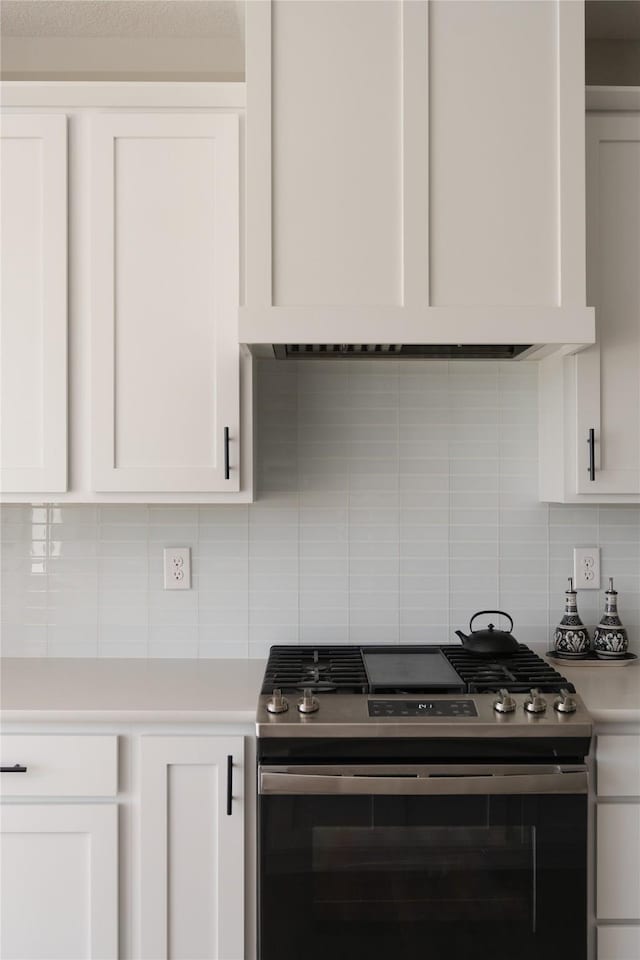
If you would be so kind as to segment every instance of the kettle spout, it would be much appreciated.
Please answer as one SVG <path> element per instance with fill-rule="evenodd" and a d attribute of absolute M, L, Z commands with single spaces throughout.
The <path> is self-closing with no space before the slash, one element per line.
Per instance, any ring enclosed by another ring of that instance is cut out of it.
<path fill-rule="evenodd" d="M 456 630 L 455 632 L 462 642 L 463 643 L 468 639 L 467 635 L 466 635 L 459 630 Z"/>

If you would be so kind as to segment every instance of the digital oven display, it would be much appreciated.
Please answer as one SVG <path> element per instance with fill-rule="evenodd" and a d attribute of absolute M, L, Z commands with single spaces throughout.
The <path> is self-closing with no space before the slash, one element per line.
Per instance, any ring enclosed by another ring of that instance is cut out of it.
<path fill-rule="evenodd" d="M 478 713 L 474 702 L 468 699 L 460 700 L 441 699 L 433 700 L 429 699 L 411 700 L 377 700 L 368 701 L 368 715 L 373 718 L 398 717 L 477 717 Z"/>

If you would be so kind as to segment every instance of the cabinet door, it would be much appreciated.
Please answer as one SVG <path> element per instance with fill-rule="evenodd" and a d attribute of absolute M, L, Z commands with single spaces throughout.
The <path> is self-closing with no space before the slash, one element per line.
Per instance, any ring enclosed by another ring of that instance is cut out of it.
<path fill-rule="evenodd" d="M 640 804 L 634 803 L 615 804 L 606 803 L 597 805 L 597 852 L 596 856 L 597 906 L 596 913 L 599 920 L 640 920 Z"/>
<path fill-rule="evenodd" d="M 7 960 L 114 960 L 118 956 L 117 880 L 118 837 L 116 804 L 47 805 L 35 804 L 6 804 L 0 811 L 2 852 L 0 863 L 2 881 L 0 955 Z"/>
<path fill-rule="evenodd" d="M 93 487 L 99 491 L 156 492 L 233 492 L 239 490 L 239 351 L 237 328 L 239 290 L 238 119 L 236 115 L 102 114 L 92 119 L 92 293 Z"/>
<path fill-rule="evenodd" d="M 243 855 L 244 819 L 243 790 L 244 773 L 242 737 L 188 736 L 144 736 L 141 747 L 141 805 L 140 809 L 141 865 L 141 910 L 140 957 L 144 960 L 242 960 L 244 953 L 244 864 Z"/>
<path fill-rule="evenodd" d="M 597 960 L 637 960 L 640 956 L 640 926 L 600 927 L 597 933 Z"/>
<path fill-rule="evenodd" d="M 640 494 L 640 288 L 640 117 L 616 117 L 592 116 L 587 119 L 587 241 L 588 301 L 596 307 L 597 344 L 576 357 L 577 463 L 577 493 Z M 595 431 L 595 480 L 589 480 L 587 440 L 590 428 Z"/>
<path fill-rule="evenodd" d="M 599 797 L 640 797 L 640 735 L 602 735 L 597 737 L 597 793 Z"/>
<path fill-rule="evenodd" d="M 2 273 L 0 403 L 2 411 L 0 445 L 2 452 L 0 486 L 3 492 L 25 493 L 62 492 L 67 489 L 67 160 L 66 115 L 4 115 L 0 121 L 0 195 L 0 256 Z"/>

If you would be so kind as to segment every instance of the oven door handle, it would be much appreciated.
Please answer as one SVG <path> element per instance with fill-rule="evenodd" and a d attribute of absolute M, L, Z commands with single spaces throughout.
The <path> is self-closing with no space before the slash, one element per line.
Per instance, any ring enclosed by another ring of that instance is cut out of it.
<path fill-rule="evenodd" d="M 403 768 L 381 775 L 366 771 L 358 772 L 356 768 L 335 769 L 331 772 L 321 772 L 318 767 L 293 769 L 259 768 L 259 794 L 264 795 L 341 795 L 437 796 L 442 795 L 511 795 L 588 794 L 588 777 L 586 766 L 523 767 L 514 765 L 512 771 L 505 767 L 495 768 L 479 767 L 472 772 L 468 769 L 458 772 L 444 768 Z"/>

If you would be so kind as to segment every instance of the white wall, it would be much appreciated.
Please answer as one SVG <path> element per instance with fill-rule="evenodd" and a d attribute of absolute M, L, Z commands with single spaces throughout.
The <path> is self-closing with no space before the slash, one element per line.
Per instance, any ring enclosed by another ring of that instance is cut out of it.
<path fill-rule="evenodd" d="M 615 576 L 622 615 L 637 650 L 640 637 L 640 507 L 547 506 L 536 502 L 536 365 L 501 362 L 419 362 L 261 361 L 259 367 L 259 501 L 252 506 L 3 507 L 2 512 L 2 627 L 4 655 L 175 657 L 262 656 L 272 642 L 448 642 L 475 610 L 497 605 L 513 613 L 517 639 L 545 647 L 560 615 L 574 545 L 602 545 L 603 576 Z M 161 554 L 164 545 L 189 545 L 193 551 L 194 588 L 187 593 L 162 591 Z M 578 595 L 583 619 L 593 627 L 603 603 L 602 593 L 587 592 Z"/>
<path fill-rule="evenodd" d="M 38 0 L 5 0 L 0 4 L 1 74 L 4 79 L 108 80 L 218 80 L 235 81 L 244 79 L 244 3 L 240 0 Z"/>
<path fill-rule="evenodd" d="M 244 81 L 244 52 L 235 41 L 215 40 L 211 38 L 153 38 L 19 37 L 3 36 L 1 42 L 1 78 L 8 80 L 93 80 L 166 81 L 175 80 L 202 81 Z"/>

